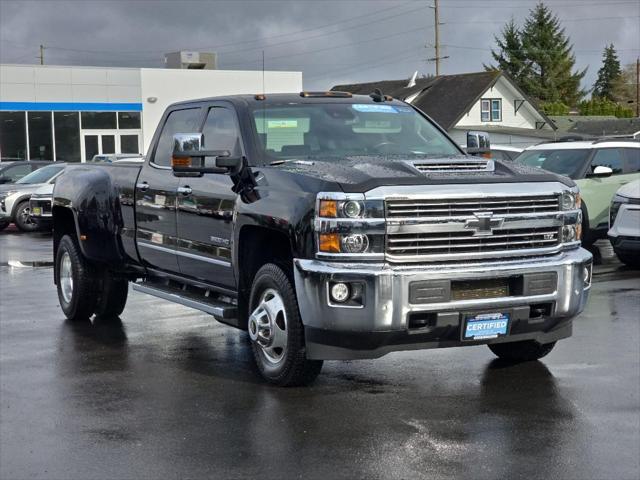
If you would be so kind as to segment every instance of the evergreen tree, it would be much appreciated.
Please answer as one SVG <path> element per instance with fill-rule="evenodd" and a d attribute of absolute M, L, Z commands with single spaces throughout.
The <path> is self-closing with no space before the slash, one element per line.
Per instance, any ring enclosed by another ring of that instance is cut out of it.
<path fill-rule="evenodd" d="M 485 70 L 500 70 L 505 72 L 511 76 L 518 84 L 521 80 L 524 72 L 525 63 L 525 59 L 520 38 L 520 32 L 513 18 L 503 28 L 501 33 L 502 37 L 494 36 L 498 49 L 497 51 L 491 50 L 492 58 L 497 62 L 496 66 L 490 66 L 484 65 Z"/>
<path fill-rule="evenodd" d="M 500 69 L 510 73 L 518 85 L 529 95 L 542 102 L 560 102 L 573 107 L 586 94 L 580 87 L 580 83 L 586 72 L 586 68 L 579 72 L 574 72 L 575 60 L 570 42 L 558 19 L 541 1 L 530 12 L 522 29 L 518 29 L 513 20 L 504 27 L 502 33 L 503 39 L 496 39 L 499 50 L 491 53 L 498 64 L 488 69 Z"/>
<path fill-rule="evenodd" d="M 593 94 L 595 96 L 612 100 L 614 99 L 614 86 L 617 79 L 621 76 L 622 72 L 620 64 L 613 44 L 610 45 L 604 49 L 602 66 L 599 70 L 597 79 L 594 85 Z"/>

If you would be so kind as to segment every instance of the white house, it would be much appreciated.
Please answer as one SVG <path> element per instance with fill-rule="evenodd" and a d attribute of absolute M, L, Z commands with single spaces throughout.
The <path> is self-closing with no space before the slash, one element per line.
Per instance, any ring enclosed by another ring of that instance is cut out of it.
<path fill-rule="evenodd" d="M 15 159 L 43 159 L 63 161 L 84 161 L 99 153 L 145 153 L 162 113 L 169 104 L 184 100 L 234 94 L 298 92 L 302 90 L 302 72 L 296 72 L 128 68 L 60 66 L 8 65 L 0 65 L 0 160 Z"/>
<path fill-rule="evenodd" d="M 368 94 L 378 88 L 385 94 L 411 103 L 426 113 L 448 132 L 458 144 L 464 145 L 466 141 L 466 131 L 477 130 L 489 131 L 493 144 L 507 144 L 523 148 L 547 139 L 551 140 L 556 138 L 556 127 L 552 121 L 534 105 L 507 75 L 499 71 L 480 72 L 425 78 L 416 78 L 416 74 L 409 80 L 396 80 L 336 86 L 331 90 L 342 90 L 357 94 Z"/>

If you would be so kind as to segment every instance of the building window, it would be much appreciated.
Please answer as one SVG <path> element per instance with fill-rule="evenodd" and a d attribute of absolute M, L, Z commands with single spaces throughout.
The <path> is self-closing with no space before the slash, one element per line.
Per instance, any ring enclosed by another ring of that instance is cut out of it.
<path fill-rule="evenodd" d="M 53 152 L 52 129 L 52 112 L 38 112 L 28 112 L 29 155 L 30 160 L 54 160 Z"/>
<path fill-rule="evenodd" d="M 2 111 L 0 114 L 0 160 L 4 161 L 11 160 L 27 160 L 26 126 L 25 111 Z"/>
<path fill-rule="evenodd" d="M 81 158 L 80 149 L 80 137 L 79 112 L 54 112 L 54 124 L 55 140 L 56 160 L 67 162 L 80 162 Z"/>
<path fill-rule="evenodd" d="M 140 112 L 118 112 L 118 129 L 140 129 L 141 127 Z"/>
<path fill-rule="evenodd" d="M 116 112 L 81 112 L 81 119 L 82 129 L 101 129 L 105 130 L 117 128 L 117 123 Z"/>
<path fill-rule="evenodd" d="M 481 122 L 498 122 L 502 121 L 502 99 L 481 99 Z"/>

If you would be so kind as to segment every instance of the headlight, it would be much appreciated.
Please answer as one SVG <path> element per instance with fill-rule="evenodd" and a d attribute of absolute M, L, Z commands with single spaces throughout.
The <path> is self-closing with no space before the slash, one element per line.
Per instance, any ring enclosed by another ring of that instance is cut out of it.
<path fill-rule="evenodd" d="M 11 195 L 15 194 L 18 191 L 9 190 L 11 191 L 8 191 L 0 193 L 0 200 L 4 200 L 5 199 Z"/>
<path fill-rule="evenodd" d="M 561 197 L 561 210 L 570 210 L 579 209 L 581 206 L 581 200 L 579 192 L 565 191 Z"/>
<path fill-rule="evenodd" d="M 610 207 L 609 216 L 609 226 L 611 227 L 614 225 L 617 215 L 622 204 L 626 203 L 630 203 L 630 199 L 628 197 L 624 197 L 617 194 L 615 194 L 612 200 L 612 203 Z"/>
<path fill-rule="evenodd" d="M 318 216 L 324 218 L 341 218 L 348 219 L 369 218 L 384 217 L 383 206 L 383 201 L 378 201 L 346 199 L 342 200 L 332 199 L 320 199 L 318 205 Z"/>
<path fill-rule="evenodd" d="M 322 253 L 341 254 L 354 254 L 377 253 L 382 253 L 384 244 L 384 235 L 369 235 L 361 233 L 349 233 L 345 234 L 333 233 L 319 233 L 319 251 Z"/>
<path fill-rule="evenodd" d="M 384 202 L 380 200 L 366 200 L 363 194 L 330 192 L 318 194 L 314 224 L 317 235 L 318 255 L 323 256 L 356 256 L 361 259 L 382 259 L 384 255 L 384 237 L 386 229 L 384 214 Z"/>

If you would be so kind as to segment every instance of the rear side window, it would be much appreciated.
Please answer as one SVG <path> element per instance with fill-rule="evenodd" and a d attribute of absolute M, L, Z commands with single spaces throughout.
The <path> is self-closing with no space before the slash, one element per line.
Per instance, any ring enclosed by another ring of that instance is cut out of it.
<path fill-rule="evenodd" d="M 636 173 L 640 172 L 640 148 L 627 148 L 623 150 L 626 152 L 627 160 L 626 166 L 625 173 Z"/>
<path fill-rule="evenodd" d="M 193 133 L 199 131 L 200 112 L 200 108 L 190 108 L 192 109 L 177 110 L 170 112 L 164 125 L 152 160 L 153 163 L 159 166 L 170 166 L 173 149 L 173 136 L 180 133 Z"/>
<path fill-rule="evenodd" d="M 602 166 L 611 168 L 613 170 L 613 174 L 619 174 L 623 172 L 624 165 L 624 161 L 621 149 L 617 148 L 608 148 L 604 149 L 597 149 L 591 163 L 591 172 L 593 172 L 596 166 Z"/>

